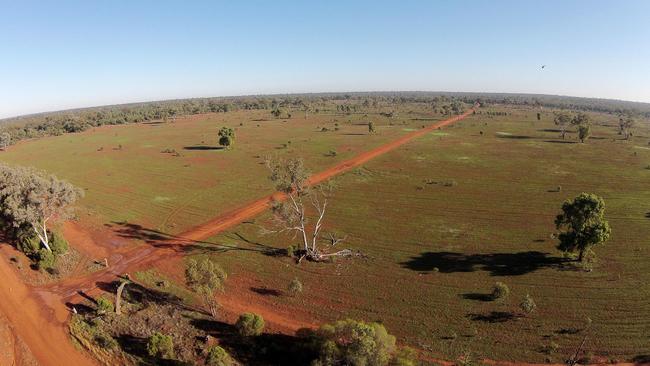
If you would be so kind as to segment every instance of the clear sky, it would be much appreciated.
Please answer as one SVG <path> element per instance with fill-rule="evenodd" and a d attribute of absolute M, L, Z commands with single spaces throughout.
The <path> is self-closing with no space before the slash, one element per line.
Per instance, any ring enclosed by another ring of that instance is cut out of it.
<path fill-rule="evenodd" d="M 176 98 L 250 94 L 334 91 L 382 91 L 405 90 L 523 92 L 612 98 L 650 102 L 650 0 L 572 0 L 378 1 L 330 0 L 280 1 L 193 1 L 99 0 L 61 1 L 0 0 L 0 117 L 85 106 Z"/>

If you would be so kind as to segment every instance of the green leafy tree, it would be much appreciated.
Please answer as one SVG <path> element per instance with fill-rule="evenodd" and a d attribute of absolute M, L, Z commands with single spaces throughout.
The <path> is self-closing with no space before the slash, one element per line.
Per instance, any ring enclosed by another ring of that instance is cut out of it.
<path fill-rule="evenodd" d="M 59 179 L 52 175 L 47 175 L 39 171 L 29 168 L 0 165 L 0 205 L 3 217 L 9 220 L 14 227 L 26 227 L 31 229 L 46 250 L 52 251 L 51 242 L 51 234 L 48 228 L 50 222 L 67 216 L 67 208 L 83 195 L 83 192 L 67 182 Z"/>
<path fill-rule="evenodd" d="M 0 148 L 2 148 L 2 150 L 6 149 L 11 143 L 11 136 L 8 132 L 4 132 L 0 134 Z"/>
<path fill-rule="evenodd" d="M 369 123 L 368 121 L 368 129 L 369 133 L 373 134 L 376 133 L 376 130 L 374 122 L 370 121 Z"/>
<path fill-rule="evenodd" d="M 235 140 L 235 133 L 234 129 L 226 127 L 222 127 L 219 131 L 218 133 L 219 139 L 219 145 L 223 146 L 227 149 L 231 148 L 234 144 Z"/>
<path fill-rule="evenodd" d="M 246 337 L 257 336 L 262 334 L 265 324 L 264 319 L 260 315 L 253 313 L 244 313 L 239 316 L 235 326 L 238 332 L 242 337 Z"/>
<path fill-rule="evenodd" d="M 388 333 L 384 326 L 378 323 L 366 323 L 362 321 L 347 319 L 324 325 L 316 332 L 319 340 L 319 357 L 315 364 L 320 365 L 379 366 L 387 366 L 396 350 L 396 338 Z"/>
<path fill-rule="evenodd" d="M 175 356 L 173 345 L 173 340 L 171 336 L 162 334 L 158 332 L 156 332 L 151 336 L 149 338 L 146 346 L 147 352 L 150 356 L 165 359 L 173 359 Z"/>
<path fill-rule="evenodd" d="M 226 273 L 218 264 L 207 258 L 199 260 L 190 259 L 185 270 L 185 276 L 188 286 L 195 292 L 201 296 L 205 304 L 208 308 L 212 316 L 216 318 L 219 305 L 216 299 L 216 292 L 224 292 L 224 284 L 227 277 Z"/>
<path fill-rule="evenodd" d="M 562 139 L 565 139 L 566 131 L 572 120 L 571 116 L 568 112 L 562 111 L 558 112 L 554 112 L 554 122 L 556 126 L 560 129 L 560 131 Z"/>
<path fill-rule="evenodd" d="M 556 228 L 561 231 L 558 237 L 560 241 L 558 249 L 567 252 L 579 252 L 578 261 L 583 262 L 585 252 L 594 246 L 606 242 L 609 238 L 611 231 L 609 224 L 604 218 L 605 206 L 603 199 L 595 194 L 582 193 L 573 199 L 565 201 L 562 206 L 562 213 L 558 215 L 555 220 Z"/>

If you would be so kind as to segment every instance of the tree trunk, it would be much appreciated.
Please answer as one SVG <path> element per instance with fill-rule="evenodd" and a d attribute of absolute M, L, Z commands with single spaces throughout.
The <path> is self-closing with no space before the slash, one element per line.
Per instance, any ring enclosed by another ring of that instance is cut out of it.
<path fill-rule="evenodd" d="M 579 262 L 583 262 L 584 257 L 584 253 L 585 251 L 583 248 L 581 251 L 580 249 L 578 260 Z"/>
<path fill-rule="evenodd" d="M 115 310 L 116 314 L 121 315 L 121 301 L 122 293 L 124 288 L 127 283 L 127 281 L 123 281 L 118 288 L 116 293 Z"/>

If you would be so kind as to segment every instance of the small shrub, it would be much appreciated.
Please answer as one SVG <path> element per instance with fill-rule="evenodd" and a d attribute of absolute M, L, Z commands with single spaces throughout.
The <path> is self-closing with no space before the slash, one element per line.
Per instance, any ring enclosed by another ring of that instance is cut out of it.
<path fill-rule="evenodd" d="M 114 309 L 114 305 L 112 301 L 107 298 L 103 296 L 101 296 L 95 301 L 97 302 L 96 307 L 96 313 L 99 315 L 103 315 L 112 312 Z"/>
<path fill-rule="evenodd" d="M 494 300 L 506 299 L 510 292 L 509 287 L 504 283 L 500 282 L 496 282 L 491 295 L 491 299 Z"/>
<path fill-rule="evenodd" d="M 526 294 L 521 304 L 520 303 L 520 307 L 525 313 L 529 314 L 536 310 L 536 304 L 533 299 L 529 294 Z"/>
<path fill-rule="evenodd" d="M 54 254 L 50 251 L 44 248 L 41 248 L 35 258 L 36 260 L 36 265 L 39 270 L 45 270 L 53 268 L 56 262 L 56 258 Z"/>
<path fill-rule="evenodd" d="M 37 236 L 31 234 L 24 235 L 20 235 L 16 245 L 18 250 L 24 253 L 27 257 L 32 257 L 36 256 L 41 248 L 41 244 L 40 240 Z"/>
<path fill-rule="evenodd" d="M 289 294 L 294 297 L 302 293 L 303 289 L 303 284 L 296 278 L 295 278 L 289 283 L 288 290 Z"/>
<path fill-rule="evenodd" d="M 51 248 L 54 255 L 57 256 L 67 253 L 69 248 L 68 242 L 66 241 L 64 237 L 54 232 L 50 233 L 50 242 L 49 244 Z"/>
<path fill-rule="evenodd" d="M 287 254 L 287 256 L 291 258 L 295 257 L 296 252 L 297 250 L 296 246 L 292 245 L 289 245 L 286 250 Z"/>
<path fill-rule="evenodd" d="M 321 130 L 321 132 L 327 132 L 330 130 L 326 127 L 323 127 Z"/>
<path fill-rule="evenodd" d="M 406 347 L 402 347 L 396 352 L 391 361 L 390 366 L 414 366 L 418 365 L 418 357 L 417 353 L 414 348 Z"/>
<path fill-rule="evenodd" d="M 253 313 L 242 313 L 236 322 L 235 326 L 239 334 L 243 337 L 257 336 L 261 334 L 264 328 L 265 324 L 264 320 L 260 315 Z"/>
<path fill-rule="evenodd" d="M 229 366 L 233 364 L 232 360 L 229 354 L 221 347 L 217 345 L 214 345 L 209 348 L 207 352 L 206 365 L 211 366 Z"/>
<path fill-rule="evenodd" d="M 168 359 L 174 358 L 173 341 L 171 336 L 162 334 L 156 331 L 152 336 L 149 337 L 146 347 L 148 354 L 153 357 L 157 357 L 161 358 Z"/>
<path fill-rule="evenodd" d="M 332 157 L 336 157 L 337 155 L 337 151 L 335 150 L 330 150 L 327 155 L 328 156 Z"/>
<path fill-rule="evenodd" d="M 556 343 L 552 341 L 549 344 L 545 345 L 542 346 L 541 349 L 542 352 L 548 355 L 551 355 L 557 352 L 559 348 L 559 345 Z"/>
<path fill-rule="evenodd" d="M 466 349 L 462 351 L 461 352 L 457 358 L 456 363 L 456 365 L 461 366 L 470 366 L 475 364 L 474 359 L 474 357 L 471 351 L 467 349 Z"/>

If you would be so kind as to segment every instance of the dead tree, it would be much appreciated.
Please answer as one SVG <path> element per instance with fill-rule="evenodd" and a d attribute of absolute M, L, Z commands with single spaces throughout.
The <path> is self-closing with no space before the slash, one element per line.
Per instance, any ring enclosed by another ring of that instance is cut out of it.
<path fill-rule="evenodd" d="M 276 160 L 267 159 L 267 166 L 271 172 L 270 180 L 275 184 L 276 189 L 286 195 L 286 201 L 275 200 L 272 205 L 275 228 L 274 230 L 265 229 L 264 232 L 287 233 L 293 233 L 294 238 L 300 237 L 302 244 L 302 248 L 298 253 L 299 262 L 304 258 L 314 261 L 322 261 L 335 256 L 350 256 L 354 253 L 348 249 L 341 250 L 330 253 L 320 248 L 320 242 L 324 239 L 329 239 L 330 247 L 334 247 L 346 238 L 330 233 L 328 238 L 323 238 L 322 232 L 330 195 L 332 191 L 331 185 L 325 184 L 315 188 L 308 186 L 309 172 L 305 169 L 302 159 Z"/>
<path fill-rule="evenodd" d="M 121 306 L 122 294 L 125 286 L 130 282 L 128 274 L 126 274 L 117 289 L 116 294 L 115 307 L 115 311 L 117 315 L 121 315 Z"/>

